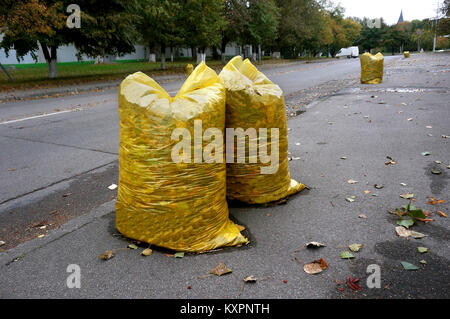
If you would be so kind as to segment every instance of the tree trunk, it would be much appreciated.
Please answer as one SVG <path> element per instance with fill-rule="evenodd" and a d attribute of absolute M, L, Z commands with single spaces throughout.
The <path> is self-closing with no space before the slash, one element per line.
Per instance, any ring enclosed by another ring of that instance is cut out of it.
<path fill-rule="evenodd" d="M 163 43 L 161 46 L 161 69 L 165 70 L 166 68 L 166 59 L 165 55 L 166 47 Z"/>
<path fill-rule="evenodd" d="M 197 59 L 197 48 L 193 46 L 191 48 L 191 54 L 194 61 L 198 60 Z"/>
<path fill-rule="evenodd" d="M 174 48 L 172 47 L 170 47 L 170 59 L 172 63 L 174 60 Z"/>
<path fill-rule="evenodd" d="M 41 44 L 41 46 L 48 68 L 48 78 L 52 79 L 57 78 L 57 47 L 55 46 L 50 47 L 50 51 L 49 53 L 49 48 L 45 45 Z"/>
<path fill-rule="evenodd" d="M 227 45 L 226 41 L 222 41 L 221 48 L 221 60 L 222 64 L 226 64 L 226 58 L 225 54 L 226 48 L 226 43 Z"/>
<path fill-rule="evenodd" d="M 258 48 L 258 63 L 261 63 L 261 46 L 259 43 Z"/>
<path fill-rule="evenodd" d="M 153 43 L 149 43 L 149 57 L 148 62 L 156 62 L 156 54 L 154 52 L 155 48 Z"/>

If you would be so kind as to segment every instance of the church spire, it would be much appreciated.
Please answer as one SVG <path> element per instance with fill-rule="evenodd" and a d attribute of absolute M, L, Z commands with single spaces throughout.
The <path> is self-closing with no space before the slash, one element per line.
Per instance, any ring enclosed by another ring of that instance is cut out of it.
<path fill-rule="evenodd" d="M 400 16 L 397 23 L 404 22 L 402 9 L 401 11 Z"/>

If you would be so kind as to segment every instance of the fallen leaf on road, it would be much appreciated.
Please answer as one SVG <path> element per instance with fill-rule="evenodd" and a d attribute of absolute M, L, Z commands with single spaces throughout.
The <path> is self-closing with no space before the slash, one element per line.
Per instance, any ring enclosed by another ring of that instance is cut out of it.
<path fill-rule="evenodd" d="M 363 214 L 361 214 L 357 217 L 364 219 L 367 219 L 367 216 Z"/>
<path fill-rule="evenodd" d="M 344 156 L 343 156 L 339 159 L 346 160 L 348 158 Z"/>
<path fill-rule="evenodd" d="M 410 199 L 414 198 L 414 194 L 412 193 L 404 193 L 406 194 L 401 194 L 400 197 L 406 199 Z"/>
<path fill-rule="evenodd" d="M 408 237 L 411 235 L 410 231 L 405 228 L 406 227 L 401 226 L 397 226 L 395 229 L 398 236 L 407 238 Z"/>
<path fill-rule="evenodd" d="M 424 260 L 423 260 L 418 261 L 422 264 L 426 264 L 428 263 Z"/>
<path fill-rule="evenodd" d="M 402 261 L 401 263 L 405 270 L 417 270 L 420 269 L 416 266 L 410 263 Z"/>
<path fill-rule="evenodd" d="M 42 238 L 46 235 L 45 234 L 41 234 L 36 237 L 38 238 Z"/>
<path fill-rule="evenodd" d="M 347 181 L 347 183 L 352 184 L 354 184 L 358 182 L 358 181 L 351 179 Z"/>
<path fill-rule="evenodd" d="M 434 161 L 436 164 L 442 164 L 442 161 L 438 160 Z"/>
<path fill-rule="evenodd" d="M 108 250 L 104 252 L 105 253 L 99 255 L 99 258 L 104 260 L 108 260 L 114 257 L 114 254 L 112 250 Z"/>
<path fill-rule="evenodd" d="M 414 220 L 410 219 L 402 219 L 398 221 L 397 220 L 397 224 L 406 228 L 408 228 L 413 225 L 414 225 Z"/>
<path fill-rule="evenodd" d="M 424 253 L 428 252 L 428 248 L 424 247 L 418 247 L 418 252 L 420 253 Z"/>
<path fill-rule="evenodd" d="M 433 127 L 431 126 L 426 126 L 427 129 L 431 129 Z"/>
<path fill-rule="evenodd" d="M 424 156 L 428 156 L 432 153 L 428 152 L 422 152 L 421 154 Z"/>
<path fill-rule="evenodd" d="M 447 218 L 448 217 L 445 213 L 441 211 L 437 211 L 436 213 L 442 217 Z"/>
<path fill-rule="evenodd" d="M 357 243 L 349 245 L 349 249 L 354 252 L 358 252 L 363 246 L 362 244 L 355 244 Z"/>
<path fill-rule="evenodd" d="M 445 138 L 450 138 L 450 136 L 448 135 L 443 135 L 440 137 Z"/>
<path fill-rule="evenodd" d="M 117 185 L 115 184 L 111 184 L 112 185 L 108 186 L 108 189 L 113 190 L 117 188 Z"/>
<path fill-rule="evenodd" d="M 384 185 L 380 184 L 376 184 L 373 186 L 377 189 L 381 189 L 384 188 Z"/>
<path fill-rule="evenodd" d="M 67 197 L 72 195 L 72 193 L 65 193 L 67 194 L 63 194 L 62 197 Z"/>
<path fill-rule="evenodd" d="M 246 283 L 255 283 L 257 280 L 258 279 L 253 276 L 249 276 L 245 278 L 242 280 Z"/>
<path fill-rule="evenodd" d="M 0 241 L 0 246 L 6 245 L 5 244 L 5 242 L 4 241 Z"/>
<path fill-rule="evenodd" d="M 340 256 L 341 259 L 350 259 L 354 258 L 354 255 L 347 251 L 345 251 L 341 253 Z"/>
<path fill-rule="evenodd" d="M 138 249 L 138 246 L 134 244 L 129 244 L 127 247 L 131 249 L 135 249 L 133 250 Z"/>
<path fill-rule="evenodd" d="M 370 194 L 372 192 L 368 190 L 365 190 L 364 193 L 366 194 Z"/>
<path fill-rule="evenodd" d="M 422 233 L 414 231 L 410 231 L 410 236 L 411 236 L 416 239 L 420 239 L 421 238 L 426 237 L 426 235 Z"/>
<path fill-rule="evenodd" d="M 405 183 L 400 183 L 401 186 L 407 186 L 407 184 Z"/>
<path fill-rule="evenodd" d="M 328 267 L 328 265 L 322 257 L 320 260 L 316 260 L 310 263 L 305 264 L 303 268 L 306 273 L 311 274 L 316 274 L 320 273 Z"/>
<path fill-rule="evenodd" d="M 409 118 L 406 120 L 410 121 L 413 121 L 413 118 Z"/>
<path fill-rule="evenodd" d="M 214 274 L 215 275 L 220 276 L 231 273 L 232 271 L 233 270 L 229 268 L 222 262 L 221 262 L 214 268 L 210 270 L 210 274 Z"/>
<path fill-rule="evenodd" d="M 184 256 L 184 252 L 178 252 L 174 254 L 174 257 L 177 258 L 183 258 Z"/>
<path fill-rule="evenodd" d="M 315 248 L 326 247 L 326 245 L 319 242 L 311 241 L 313 242 L 309 242 L 304 245 L 308 248 Z"/>
<path fill-rule="evenodd" d="M 347 276 L 346 281 L 347 286 L 351 288 L 352 290 L 357 291 L 362 289 L 358 284 L 357 286 L 357 282 L 359 282 L 359 280 L 358 278 L 354 278 L 348 277 Z"/>
<path fill-rule="evenodd" d="M 435 167 L 434 166 L 431 170 L 431 173 L 437 175 L 441 174 L 442 172 L 438 169 Z"/>
<path fill-rule="evenodd" d="M 357 196 L 351 196 L 347 198 L 346 197 L 346 201 L 350 202 L 354 202 L 356 197 Z"/>
<path fill-rule="evenodd" d="M 151 255 L 153 251 L 151 250 L 153 249 L 148 248 L 144 250 L 140 253 L 142 254 L 140 255 L 147 256 Z"/>

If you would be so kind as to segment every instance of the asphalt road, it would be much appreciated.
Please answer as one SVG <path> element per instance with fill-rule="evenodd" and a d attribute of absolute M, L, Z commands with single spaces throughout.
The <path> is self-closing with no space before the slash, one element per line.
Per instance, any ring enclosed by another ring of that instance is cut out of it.
<path fill-rule="evenodd" d="M 395 218 L 386 212 L 407 203 L 398 194 L 409 192 L 416 194 L 417 205 L 429 209 L 426 195 L 448 200 L 449 140 L 440 136 L 449 134 L 450 107 L 448 102 L 450 55 L 420 55 L 408 60 L 387 57 L 385 81 L 377 86 L 356 85 L 308 106 L 306 112 L 288 122 L 291 129 L 289 143 L 291 153 L 302 159 L 290 162 L 291 175 L 312 188 L 294 197 L 285 205 L 267 208 L 234 206 L 229 210 L 233 218 L 249 229 L 245 232 L 251 241 L 250 246 L 201 255 L 189 255 L 181 260 L 175 260 L 158 253 L 145 260 L 136 253 L 123 252 L 106 264 L 96 258 L 105 249 L 124 247 L 124 242 L 114 229 L 113 199 L 116 193 L 107 189 L 110 184 L 117 183 L 117 156 L 118 126 L 116 93 L 106 92 L 53 99 L 1 104 L 0 141 L 0 161 L 0 240 L 6 241 L 5 249 L 42 234 L 50 239 L 46 242 L 32 241 L 25 257 L 12 262 L 25 248 L 20 247 L 0 256 L 1 262 L 10 259 L 2 268 L 0 296 L 131 297 L 211 297 L 236 298 L 244 276 L 252 275 L 267 279 L 245 289 L 241 297 L 299 298 L 362 297 L 405 298 L 449 297 L 448 242 L 450 238 L 446 219 L 433 215 L 434 222 L 414 227 L 429 236 L 419 241 L 395 237 Z M 359 63 L 356 59 L 309 64 L 293 65 L 268 69 L 264 72 L 288 94 L 295 98 L 295 92 L 331 81 L 359 78 Z M 336 284 L 351 275 L 365 278 L 368 264 L 381 265 L 383 288 L 355 292 Z M 65 236 L 54 239 L 51 230 L 73 218 L 95 210 L 103 203 L 107 203 L 100 217 L 89 221 L 85 226 L 71 228 Z M 78 263 L 85 272 L 84 290 L 67 290 L 64 284 L 66 263 Z M 320 258 L 324 257 L 330 266 L 323 274 L 316 276 L 305 275 L 300 264 Z M 196 279 L 223 260 L 234 270 L 231 277 Z M 353 242 L 365 244 L 354 262 L 340 260 L 338 254 Z M 310 240 L 322 241 L 328 245 L 320 251 L 295 250 Z M 415 272 L 404 272 L 399 261 L 407 261 L 418 265 L 421 258 L 429 263 Z M 418 244 L 429 247 L 431 251 L 423 257 L 416 252 Z M 176 91 L 182 83 L 174 81 L 163 85 L 169 91 Z M 399 164 L 385 166 L 386 156 L 394 158 Z M 442 174 L 436 176 L 429 171 L 439 164 Z M 57 114 L 27 119 L 40 113 L 57 112 Z M 344 200 L 350 196 L 357 196 L 354 204 Z M 384 184 L 383 190 L 374 189 L 373 184 Z M 448 202 L 440 208 L 448 213 Z M 358 180 L 356 184 L 347 184 L 348 179 Z M 432 156 L 421 156 L 424 151 L 430 152 Z M 364 213 L 368 219 L 357 218 Z"/>

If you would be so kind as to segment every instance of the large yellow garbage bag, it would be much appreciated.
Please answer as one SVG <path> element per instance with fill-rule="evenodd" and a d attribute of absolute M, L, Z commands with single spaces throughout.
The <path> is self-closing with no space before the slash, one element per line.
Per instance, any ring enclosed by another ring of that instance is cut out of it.
<path fill-rule="evenodd" d="M 408 51 L 404 51 L 404 58 L 409 58 L 410 56 L 410 52 Z"/>
<path fill-rule="evenodd" d="M 211 163 L 196 163 L 186 156 L 187 163 L 174 163 L 172 152 L 174 146 L 182 140 L 179 135 L 174 141 L 171 135 L 176 128 L 186 128 L 193 139 L 198 139 L 194 134 L 194 121 L 201 120 L 201 134 L 209 128 L 216 128 L 223 131 L 225 124 L 225 89 L 216 73 L 202 62 L 188 78 L 176 96 L 172 97 L 151 78 L 140 72 L 128 76 L 121 84 L 119 90 L 120 141 L 119 154 L 119 184 L 116 208 L 116 225 L 118 230 L 127 237 L 159 246 L 179 251 L 195 252 L 210 250 L 223 246 L 230 246 L 246 243 L 247 239 L 242 236 L 237 226 L 230 221 L 226 199 L 226 161 Z M 200 135 L 200 145 L 202 149 L 210 142 L 204 142 Z M 189 143 L 188 151 L 194 153 L 194 143 Z M 224 142 L 222 134 L 221 147 Z M 180 155 L 187 155 L 180 151 Z"/>
<path fill-rule="evenodd" d="M 256 130 L 258 136 L 252 135 L 245 144 L 245 162 L 239 162 L 238 141 L 227 140 L 227 158 L 232 149 L 232 161 L 227 160 L 227 194 L 228 198 L 250 203 L 262 204 L 278 200 L 303 190 L 305 186 L 290 178 L 288 163 L 288 152 L 287 125 L 285 104 L 282 90 L 257 69 L 247 58 L 244 62 L 240 55 L 228 62 L 219 75 L 225 85 L 227 93 L 226 122 L 227 130 L 241 128 L 245 131 L 252 128 Z M 271 138 L 273 128 L 277 128 L 279 133 L 278 154 L 276 158 L 278 162 L 277 169 L 269 173 L 262 173 L 262 166 L 269 170 L 273 163 L 262 163 L 260 153 L 256 156 L 251 154 L 249 145 L 252 141 L 258 145 L 257 149 L 267 147 L 267 154 L 276 154 L 277 149 L 276 144 Z M 268 138 L 264 138 L 260 133 L 260 129 L 266 128 Z"/>
<path fill-rule="evenodd" d="M 383 75 L 383 71 L 384 57 L 381 53 L 377 53 L 375 56 L 369 53 L 365 53 L 360 56 L 361 70 L 361 83 L 366 84 L 378 84 L 382 82 Z"/>

